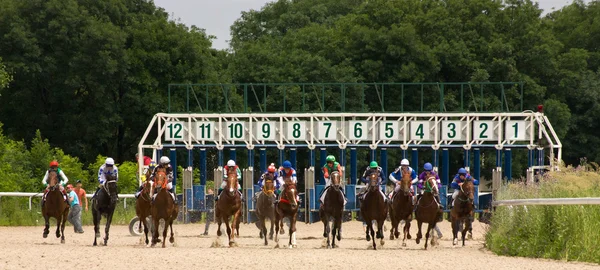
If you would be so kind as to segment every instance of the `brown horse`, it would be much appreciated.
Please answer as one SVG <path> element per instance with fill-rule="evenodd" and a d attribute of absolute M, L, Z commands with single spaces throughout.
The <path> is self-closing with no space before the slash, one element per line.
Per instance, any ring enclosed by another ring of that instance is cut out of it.
<path fill-rule="evenodd" d="M 284 190 L 281 195 L 281 198 L 276 207 L 275 212 L 276 219 L 275 223 L 276 229 L 275 236 L 276 248 L 279 248 L 279 244 L 278 235 L 280 232 L 280 228 L 283 228 L 283 218 L 288 217 L 290 221 L 289 236 L 289 248 L 297 247 L 296 238 L 296 222 L 298 210 L 299 205 L 297 201 L 298 191 L 296 187 L 296 184 L 292 182 L 289 177 L 285 179 Z"/>
<path fill-rule="evenodd" d="M 400 182 L 400 191 L 394 194 L 390 208 L 390 216 L 392 224 L 392 228 L 390 234 L 390 240 L 394 240 L 394 236 L 399 239 L 399 234 L 398 227 L 401 220 L 404 220 L 405 224 L 403 229 L 404 237 L 402 242 L 402 246 L 406 246 L 406 239 L 411 239 L 410 231 L 410 227 L 412 219 L 412 215 L 414 206 L 411 191 L 411 183 L 412 181 L 410 172 L 407 171 L 402 173 L 402 178 Z"/>
<path fill-rule="evenodd" d="M 143 184 L 143 189 L 136 201 L 136 214 L 140 221 L 139 227 L 141 232 L 142 224 L 143 224 L 145 239 L 145 244 L 147 245 L 149 244 L 148 235 L 149 228 L 149 224 L 147 224 L 147 218 L 151 215 L 152 199 L 151 195 L 152 185 L 150 181 L 150 173 L 149 169 L 146 175 L 146 179 Z M 140 240 L 141 242 L 144 236 L 141 236 Z"/>
<path fill-rule="evenodd" d="M 337 240 L 341 242 L 341 235 L 342 217 L 344 209 L 344 197 L 342 192 L 341 179 L 341 175 L 337 170 L 331 173 L 331 185 L 324 199 L 324 204 L 321 204 L 319 211 L 320 218 L 324 225 L 324 230 L 323 237 L 326 238 L 327 248 L 336 248 L 335 240 L 337 234 Z M 329 238 L 330 228 L 329 223 L 330 219 L 333 219 L 332 239 L 331 243 Z"/>
<path fill-rule="evenodd" d="M 422 237 L 422 223 L 428 223 L 428 227 L 426 233 L 425 249 L 427 249 L 430 235 L 431 233 L 431 245 L 434 246 L 437 244 L 435 240 L 435 235 L 431 232 L 435 227 L 438 220 L 442 215 L 443 213 L 439 207 L 438 203 L 435 198 L 436 194 L 438 194 L 438 190 L 437 183 L 435 177 L 429 177 L 424 184 L 424 192 L 418 203 L 416 212 L 416 216 L 418 228 L 418 232 L 416 240 L 416 243 L 419 244 Z"/>
<path fill-rule="evenodd" d="M 462 246 L 466 245 L 465 244 L 465 235 L 467 232 L 472 230 L 472 222 L 474 207 L 473 203 L 474 199 L 474 185 L 473 181 L 467 178 L 460 187 L 460 190 L 451 212 L 452 227 L 453 233 L 453 246 L 458 244 L 457 234 L 460 229 L 462 232 Z M 463 224 L 465 225 L 463 229 Z"/>
<path fill-rule="evenodd" d="M 275 221 L 275 209 L 274 205 L 275 201 L 275 196 L 274 192 L 275 188 L 273 176 L 269 174 L 267 174 L 264 180 L 264 184 L 262 190 L 258 196 L 257 201 L 256 209 L 257 209 L 256 213 L 258 217 L 257 225 L 259 226 L 261 239 L 264 237 L 264 245 L 268 245 L 267 235 L 266 220 L 268 218 L 271 224 L 269 235 L 269 237 L 272 241 L 273 238 Z"/>
<path fill-rule="evenodd" d="M 170 227 L 171 235 L 168 241 L 173 244 L 175 240 L 172 226 L 173 222 L 178 216 L 178 205 L 174 203 L 173 199 L 166 188 L 161 188 L 157 194 L 151 207 L 151 212 L 153 224 L 153 228 L 152 242 L 151 246 L 155 246 L 158 241 L 159 243 L 159 235 L 158 233 L 160 220 L 163 219 L 165 223 L 163 230 L 162 248 L 166 248 L 166 239 L 167 231 Z M 166 185 L 167 179 L 166 173 L 162 170 L 160 170 L 156 173 L 155 182 L 158 185 Z"/>
<path fill-rule="evenodd" d="M 42 208 L 42 214 L 45 220 L 45 227 L 43 233 L 43 238 L 47 238 L 49 231 L 49 220 L 51 217 L 55 218 L 57 222 L 56 237 L 61 239 L 61 243 L 65 243 L 65 239 L 64 234 L 65 224 L 69 211 L 69 205 L 65 201 L 62 193 L 60 189 L 60 185 L 58 180 L 58 176 L 57 171 L 51 170 L 48 172 L 49 186 L 49 190 L 46 196 L 46 200 Z"/>
<path fill-rule="evenodd" d="M 221 194 L 216 207 L 215 214 L 218 225 L 217 235 L 219 238 L 222 234 L 221 229 L 221 223 L 225 223 L 229 240 L 229 246 L 232 247 L 236 246 L 234 231 L 239 225 L 241 213 L 241 197 L 237 189 L 238 185 L 237 174 L 235 168 L 231 168 L 228 172 L 227 185 Z M 229 218 L 233 216 L 231 227 L 229 224 Z M 239 235 L 239 228 L 238 230 L 238 237 Z"/>
<path fill-rule="evenodd" d="M 378 180 L 378 172 L 372 172 L 369 176 L 369 185 L 363 201 L 360 208 L 360 211 L 364 221 L 367 225 L 366 234 L 366 241 L 373 241 L 373 249 L 376 249 L 375 237 L 381 239 L 379 243 L 383 246 L 385 244 L 383 230 L 383 226 L 388 214 L 388 208 L 384 199 L 381 195 Z M 375 232 L 373 228 L 373 221 L 377 221 L 377 235 L 375 236 Z"/>

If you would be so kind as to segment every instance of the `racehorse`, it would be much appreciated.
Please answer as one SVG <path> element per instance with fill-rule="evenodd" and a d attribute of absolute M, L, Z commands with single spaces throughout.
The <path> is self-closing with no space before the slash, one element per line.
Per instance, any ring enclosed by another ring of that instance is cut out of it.
<path fill-rule="evenodd" d="M 158 241 L 159 243 L 159 232 L 158 234 L 160 220 L 163 219 L 165 223 L 163 230 L 162 248 L 166 248 L 166 239 L 167 231 L 170 227 L 171 235 L 168 241 L 173 244 L 175 242 L 173 230 L 172 226 L 173 222 L 178 216 L 178 205 L 174 203 L 174 200 L 167 190 L 166 184 L 167 182 L 167 175 L 163 169 L 159 169 L 156 174 L 155 179 L 155 184 L 161 187 L 155 198 L 151 208 L 151 212 L 153 224 L 153 228 L 152 242 L 151 246 L 155 246 Z"/>
<path fill-rule="evenodd" d="M 400 182 L 400 191 L 394 194 L 390 208 L 390 216 L 392 224 L 392 228 L 390 234 L 390 239 L 393 240 L 394 236 L 399 239 L 399 234 L 398 227 L 401 220 L 405 220 L 405 224 L 403 229 L 404 237 L 402 242 L 402 246 L 406 246 L 406 239 L 411 239 L 410 230 L 411 223 L 412 219 L 412 215 L 414 206 L 411 194 L 411 183 L 412 181 L 410 172 L 402 172 L 402 178 Z"/>
<path fill-rule="evenodd" d="M 296 238 L 296 222 L 298 210 L 299 205 L 297 199 L 298 191 L 296 187 L 296 184 L 292 182 L 290 177 L 287 177 L 283 180 L 285 181 L 284 188 L 280 200 L 277 205 L 275 209 L 275 215 L 276 219 L 275 224 L 276 228 L 275 235 L 276 248 L 279 248 L 279 244 L 278 235 L 283 227 L 283 218 L 288 217 L 290 222 L 289 235 L 289 248 L 297 247 Z"/>
<path fill-rule="evenodd" d="M 45 227 L 43 233 L 43 238 L 47 238 L 49 231 L 49 219 L 52 217 L 56 219 L 57 223 L 56 237 L 61 239 L 61 243 L 65 243 L 65 239 L 64 234 L 65 224 L 69 211 L 69 204 L 64 201 L 63 194 L 60 189 L 60 185 L 58 180 L 58 176 L 57 171 L 51 170 L 48 172 L 49 186 L 49 190 L 46 196 L 46 200 L 42 208 L 42 213 L 45 220 Z"/>
<path fill-rule="evenodd" d="M 385 244 L 383 230 L 383 226 L 388 214 L 388 208 L 384 199 L 380 193 L 378 179 L 378 172 L 372 172 L 369 176 L 369 185 L 360 209 L 364 221 L 367 225 L 366 234 L 366 241 L 373 241 L 373 249 L 377 250 L 375 240 L 375 232 L 373 228 L 373 221 L 377 221 L 377 233 L 376 237 L 380 239 L 380 243 L 382 246 Z"/>
<path fill-rule="evenodd" d="M 143 184 L 143 189 L 136 201 L 136 214 L 140 221 L 140 226 L 139 224 L 140 231 L 143 223 L 145 239 L 145 243 L 147 246 L 149 242 L 148 238 L 149 224 L 147 224 L 147 217 L 151 215 L 152 200 L 151 196 L 152 184 L 149 179 L 150 171 L 146 172 L 146 179 Z M 143 238 L 140 238 L 141 242 Z"/>
<path fill-rule="evenodd" d="M 465 244 L 465 235 L 467 232 L 472 230 L 472 222 L 474 206 L 473 207 L 474 195 L 474 184 L 472 180 L 467 178 L 460 187 L 459 193 L 457 197 L 457 201 L 454 202 L 454 206 L 451 211 L 451 215 L 453 235 L 453 246 L 458 244 L 457 234 L 460 229 L 462 232 L 462 246 L 466 245 Z M 463 229 L 463 224 L 465 225 Z"/>
<path fill-rule="evenodd" d="M 271 225 L 269 235 L 269 239 L 273 239 L 275 220 L 275 197 L 274 192 L 275 188 L 273 176 L 267 173 L 262 190 L 258 196 L 257 201 L 256 207 L 257 211 L 256 212 L 258 219 L 257 225 L 259 226 L 261 239 L 264 235 L 264 245 L 268 245 L 267 236 L 266 219 L 269 218 Z"/>
<path fill-rule="evenodd" d="M 224 222 L 226 226 L 227 232 L 229 239 L 229 246 L 232 247 L 236 246 L 233 230 L 239 227 L 241 212 L 241 196 L 237 190 L 238 184 L 236 169 L 231 167 L 228 172 L 227 183 L 226 187 L 223 191 L 217 203 L 215 214 L 218 225 L 217 235 L 219 238 L 222 234 L 221 229 L 221 224 Z M 229 221 L 229 217 L 233 216 L 230 228 Z M 239 235 L 239 228 L 238 231 L 238 237 Z"/>
<path fill-rule="evenodd" d="M 342 218 L 344 207 L 344 197 L 341 188 L 341 175 L 337 170 L 331 173 L 331 185 L 327 194 L 324 199 L 324 204 L 321 204 L 319 211 L 320 218 L 324 225 L 324 231 L 323 235 L 326 239 L 328 248 L 336 248 L 335 240 L 337 234 L 337 240 L 341 241 L 341 233 Z M 329 223 L 330 219 L 333 219 L 332 239 L 331 243 L 329 238 L 330 228 Z"/>
<path fill-rule="evenodd" d="M 424 192 L 418 203 L 416 212 L 416 216 L 418 228 L 418 232 L 416 240 L 416 243 L 419 244 L 422 237 L 422 223 L 428 223 L 428 227 L 426 233 L 425 250 L 427 249 L 428 245 L 429 238 L 431 233 L 431 245 L 434 246 L 437 244 L 435 240 L 435 236 L 432 231 L 435 227 L 437 222 L 441 217 L 443 213 L 439 207 L 438 203 L 435 199 L 435 195 L 439 193 L 438 189 L 437 184 L 435 177 L 429 177 L 424 184 Z"/>
<path fill-rule="evenodd" d="M 109 231 L 112 220 L 113 215 L 116 205 L 118 199 L 118 195 L 117 186 L 116 176 L 108 174 L 105 176 L 106 180 L 102 188 L 98 192 L 92 204 L 92 209 L 94 228 L 95 234 L 93 246 L 97 246 L 97 240 L 100 236 L 99 226 L 102 216 L 106 217 L 105 236 L 104 240 L 104 244 L 106 247 L 109 237 Z"/>

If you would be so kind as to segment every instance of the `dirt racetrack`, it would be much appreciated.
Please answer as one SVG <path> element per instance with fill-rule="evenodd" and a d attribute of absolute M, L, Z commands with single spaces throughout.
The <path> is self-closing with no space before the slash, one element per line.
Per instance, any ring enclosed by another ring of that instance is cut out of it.
<path fill-rule="evenodd" d="M 417 246 L 414 240 L 416 234 L 416 224 L 415 220 L 411 229 L 413 237 L 406 248 L 400 247 L 401 241 L 390 241 L 387 231 L 384 247 L 376 251 L 367 249 L 370 243 L 365 240 L 361 222 L 354 221 L 343 224 L 343 238 L 338 249 L 329 250 L 321 248 L 322 240 L 322 223 L 309 225 L 298 223 L 297 241 L 298 249 L 274 249 L 275 242 L 271 241 L 265 247 L 254 224 L 242 224 L 240 229 L 241 237 L 238 241 L 239 248 L 210 248 L 216 237 L 216 225 L 211 227 L 210 236 L 200 236 L 204 229 L 204 224 L 175 224 L 176 246 L 168 244 L 166 249 L 156 248 L 152 249 L 138 243 L 139 237 L 130 236 L 127 226 L 112 226 L 108 246 L 92 247 L 93 239 L 93 228 L 89 226 L 84 227 L 85 234 L 74 234 L 72 225 L 65 228 L 66 244 L 60 244 L 60 239 L 54 238 L 54 230 L 50 229 L 51 233 L 47 239 L 42 238 L 43 227 L 0 227 L 0 269 L 75 269 L 246 269 L 452 269 L 452 265 L 460 255 L 462 264 L 454 269 L 473 269 L 484 268 L 497 270 L 502 269 L 600 269 L 598 265 L 538 259 L 504 257 L 495 255 L 483 248 L 483 233 L 485 224 L 474 223 L 474 240 L 468 241 L 466 247 L 452 248 L 450 223 L 444 221 L 440 226 L 445 236 L 440 240 L 440 245 L 425 251 L 422 244 Z M 288 244 L 287 227 L 286 234 L 280 238 L 281 244 Z M 290 262 L 283 262 L 286 257 Z"/>

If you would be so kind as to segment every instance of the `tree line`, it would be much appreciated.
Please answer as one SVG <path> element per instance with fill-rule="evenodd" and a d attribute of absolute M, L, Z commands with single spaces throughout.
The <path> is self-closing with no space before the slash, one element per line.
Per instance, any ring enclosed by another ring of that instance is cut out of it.
<path fill-rule="evenodd" d="M 6 139 L 21 147 L 33 148 L 35 140 L 47 141 L 62 152 L 84 164 L 95 163 L 98 155 L 113 156 L 120 162 L 133 159 L 135 148 L 152 116 L 168 109 L 167 91 L 169 83 L 356 82 L 417 82 L 504 81 L 524 82 L 524 107 L 531 110 L 542 104 L 565 148 L 563 158 L 567 164 L 577 164 L 584 156 L 589 161 L 600 162 L 600 73 L 600 28 L 597 20 L 600 16 L 600 1 L 587 3 L 578 0 L 563 8 L 546 14 L 530 0 L 492 0 L 452 1 L 430 0 L 281 0 L 268 3 L 263 8 L 244 12 L 232 26 L 231 48 L 224 51 L 211 49 L 211 39 L 200 26 L 189 27 L 169 17 L 167 11 L 146 0 L 48 0 L 20 1 L 0 0 L 0 119 Z M 269 92 L 268 106 L 273 106 L 285 90 L 293 111 L 300 89 L 274 89 Z M 237 90 L 230 93 L 227 100 L 238 108 L 243 104 L 242 91 Z M 222 92 L 210 92 L 218 110 L 224 107 Z M 365 102 L 372 105 L 378 97 L 370 91 Z M 327 89 L 326 99 L 338 99 L 336 91 Z M 516 163 L 527 163 L 524 154 L 515 154 Z M 446 96 L 448 102 L 456 102 L 457 96 Z M 368 110 L 378 110 L 376 106 L 369 105 Z M 514 170 L 517 175 L 524 171 L 520 168 Z"/>

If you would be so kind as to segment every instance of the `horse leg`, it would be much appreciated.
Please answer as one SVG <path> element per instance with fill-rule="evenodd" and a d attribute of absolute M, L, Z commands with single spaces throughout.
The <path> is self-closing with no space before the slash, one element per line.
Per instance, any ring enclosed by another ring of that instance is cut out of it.
<path fill-rule="evenodd" d="M 459 229 L 459 225 L 460 225 L 458 220 L 455 220 L 453 217 L 452 221 L 452 225 L 453 239 L 453 246 L 456 246 L 458 243 L 458 239 L 457 237 Z"/>
<path fill-rule="evenodd" d="M 146 217 L 144 217 L 143 221 L 144 231 L 145 239 L 145 243 L 147 246 L 149 242 L 148 237 L 148 227 L 149 225 L 147 223 Z"/>
<path fill-rule="evenodd" d="M 422 233 L 421 228 L 422 230 L 422 224 L 423 222 L 417 219 L 418 233 L 417 232 L 416 244 L 420 244 L 420 240 L 422 237 Z"/>
<path fill-rule="evenodd" d="M 370 225 L 368 224 L 372 224 L 372 221 L 365 219 L 364 218 L 364 222 L 366 223 L 366 231 L 365 229 L 366 235 L 366 241 L 371 241 L 370 230 Z"/>
<path fill-rule="evenodd" d="M 229 246 L 231 247 L 233 242 L 232 243 L 233 237 L 233 230 L 230 226 L 229 224 L 229 220 L 228 219 L 224 219 L 224 221 L 226 228 L 227 233 L 229 242 Z M 231 224 L 234 225 L 234 223 Z"/>
<path fill-rule="evenodd" d="M 331 242 L 329 236 L 330 232 L 329 221 L 329 216 L 324 213 L 322 213 L 321 216 L 321 220 L 323 224 L 324 228 L 323 237 L 324 237 L 323 242 L 323 247 L 331 248 Z M 335 231 L 335 226 L 334 229 Z"/>
<path fill-rule="evenodd" d="M 369 229 L 368 229 L 370 232 L 372 240 L 372 245 L 374 250 L 378 249 L 376 247 L 376 240 L 375 231 L 373 227 L 373 222 L 371 221 L 368 226 L 369 226 Z"/>
<path fill-rule="evenodd" d="M 93 215 L 94 231 L 95 234 L 93 246 L 97 246 L 97 238 L 99 238 L 100 237 L 99 226 L 101 216 L 94 208 L 92 212 Z"/>
<path fill-rule="evenodd" d="M 60 215 L 56 217 L 55 218 L 57 222 L 56 226 L 57 224 L 56 233 L 55 231 L 56 238 L 60 238 L 61 237 L 60 226 L 61 228 L 62 219 L 63 221 L 62 215 Z"/>
<path fill-rule="evenodd" d="M 47 237 L 49 233 L 49 216 L 45 215 L 44 214 L 45 223 L 45 227 L 43 233 L 43 238 L 47 238 Z"/>
<path fill-rule="evenodd" d="M 335 219 L 337 230 L 336 228 L 337 237 L 336 237 L 338 241 L 341 241 L 341 237 L 342 223 L 342 216 L 340 215 Z"/>
<path fill-rule="evenodd" d="M 107 219 L 105 227 L 105 231 L 104 246 L 106 246 L 109 239 L 109 232 L 112 219 L 113 215 L 114 212 L 112 212 L 107 215 Z"/>
<path fill-rule="evenodd" d="M 275 219 L 274 223 L 275 227 L 275 240 L 276 244 L 275 248 L 279 248 L 279 241 L 278 237 L 280 229 L 279 218 L 280 218 L 278 213 L 275 213 Z"/>
<path fill-rule="evenodd" d="M 376 237 L 380 239 L 380 244 L 382 247 L 385 243 L 384 236 L 384 225 L 386 218 L 387 215 L 386 215 L 378 221 L 378 233 L 377 231 L 378 237 Z"/>
<path fill-rule="evenodd" d="M 232 233 L 233 231 L 235 227 L 235 233 L 234 233 L 231 234 L 230 245 L 231 246 L 237 246 L 237 244 L 235 242 L 235 234 L 236 232 L 239 237 L 239 224 L 241 213 L 241 209 L 234 214 L 232 221 Z"/>
<path fill-rule="evenodd" d="M 412 237 L 410 233 L 410 229 L 412 220 L 412 212 L 405 221 L 405 225 L 404 223 L 405 228 L 405 232 L 407 235 L 407 239 L 412 239 Z"/>
<path fill-rule="evenodd" d="M 289 218 L 290 220 L 290 246 L 288 247 L 293 248 L 297 247 L 296 236 L 296 215 L 295 213 Z"/>
<path fill-rule="evenodd" d="M 269 239 L 272 240 L 273 240 L 274 230 L 275 223 L 274 222 L 275 219 L 274 216 L 272 216 L 269 218 L 270 222 L 270 226 Z M 265 236 L 266 238 L 266 235 Z"/>
<path fill-rule="evenodd" d="M 65 227 L 68 214 L 68 212 L 66 209 L 65 211 L 62 218 L 61 233 L 61 243 L 63 244 L 65 243 L 65 239 L 64 232 Z"/>
<path fill-rule="evenodd" d="M 429 238 L 430 236 L 430 231 L 432 230 L 432 226 L 430 225 L 433 223 L 428 223 L 428 226 L 426 230 L 426 236 L 425 234 L 426 239 L 425 244 L 425 250 L 427 250 Z"/>
<path fill-rule="evenodd" d="M 163 238 L 162 243 L 162 248 L 166 248 L 166 238 L 169 225 L 168 222 L 168 218 L 165 218 L 163 219 L 165 223 L 162 234 Z"/>
<path fill-rule="evenodd" d="M 465 225 L 462 232 L 462 246 L 465 246 L 465 236 L 469 230 L 470 230 L 472 225 L 470 220 L 468 217 L 465 221 Z"/>
<path fill-rule="evenodd" d="M 261 228 L 260 227 L 261 232 L 261 236 L 264 236 L 264 244 L 265 246 L 268 245 L 267 233 L 266 224 L 266 220 L 265 216 L 261 216 L 260 218 Z"/>
<path fill-rule="evenodd" d="M 157 217 L 153 216 L 152 219 L 153 224 L 152 231 L 152 240 L 151 247 L 154 247 L 158 241 L 159 236 L 158 233 L 159 224 L 159 220 Z"/>

